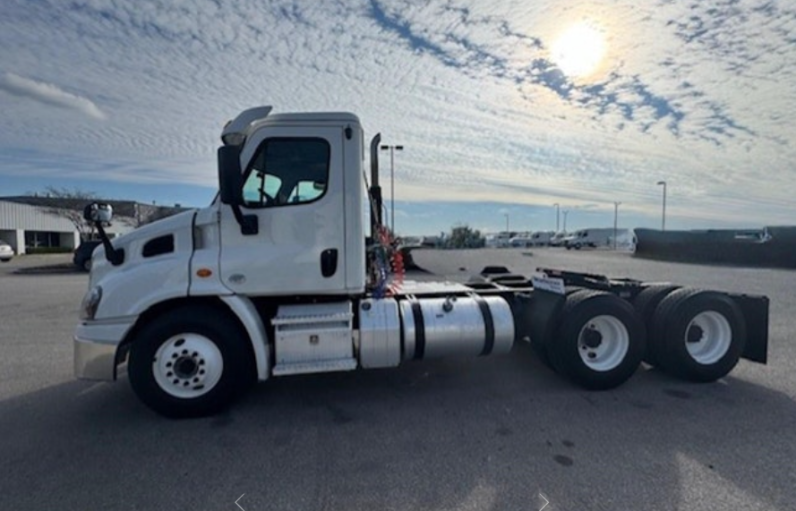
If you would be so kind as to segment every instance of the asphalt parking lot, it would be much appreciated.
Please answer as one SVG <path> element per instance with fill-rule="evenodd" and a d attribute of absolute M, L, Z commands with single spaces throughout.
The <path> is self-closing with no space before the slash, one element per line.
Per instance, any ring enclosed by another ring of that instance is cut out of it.
<path fill-rule="evenodd" d="M 0 269 L 0 510 L 149 510 L 164 509 L 237 510 L 236 499 L 244 510 L 537 510 L 549 499 L 546 510 L 790 510 L 796 500 L 796 272 L 649 262 L 610 252 L 574 252 L 543 250 L 484 250 L 453 252 L 418 251 L 415 262 L 447 279 L 462 280 L 486 264 L 503 264 L 526 275 L 538 266 L 550 266 L 770 296 L 771 300 L 769 366 L 742 361 L 728 378 L 713 384 L 686 384 L 645 366 L 619 389 L 597 393 L 577 389 L 541 365 L 526 348 L 517 346 L 509 356 L 411 363 L 398 369 L 284 378 L 261 384 L 226 414 L 208 419 L 176 421 L 160 418 L 137 401 L 124 377 L 117 383 L 82 382 L 73 380 L 71 336 L 87 281 L 86 274 L 17 275 L 17 267 L 67 261 L 65 256 L 18 258 Z"/>

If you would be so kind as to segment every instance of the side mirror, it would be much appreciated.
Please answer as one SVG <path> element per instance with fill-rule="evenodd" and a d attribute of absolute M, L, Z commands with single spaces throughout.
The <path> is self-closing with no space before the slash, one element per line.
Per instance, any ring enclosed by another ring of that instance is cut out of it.
<path fill-rule="evenodd" d="M 230 205 L 238 205 L 242 203 L 242 193 L 243 181 L 242 170 L 240 164 L 240 150 L 238 146 L 221 146 L 218 150 L 218 171 L 220 198 L 222 203 Z"/>
<path fill-rule="evenodd" d="M 255 235 L 259 232 L 257 215 L 244 215 L 240 207 L 243 202 L 243 178 L 240 163 L 240 151 L 239 146 L 227 145 L 218 148 L 218 170 L 220 199 L 222 203 L 230 206 L 243 235 Z"/>
<path fill-rule="evenodd" d="M 84 219 L 96 228 L 105 250 L 106 259 L 115 266 L 123 264 L 125 255 L 123 249 L 115 250 L 102 225 L 109 225 L 113 215 L 112 207 L 108 204 L 93 202 L 84 207 L 83 215 Z"/>
<path fill-rule="evenodd" d="M 94 223 L 108 224 L 111 222 L 113 214 L 113 209 L 109 204 L 99 203 L 95 202 L 87 205 L 84 209 L 83 214 L 84 219 L 89 222 Z"/>

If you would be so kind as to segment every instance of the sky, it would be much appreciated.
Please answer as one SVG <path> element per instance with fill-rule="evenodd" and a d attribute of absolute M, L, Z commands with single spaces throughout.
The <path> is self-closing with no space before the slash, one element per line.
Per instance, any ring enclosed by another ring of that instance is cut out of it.
<path fill-rule="evenodd" d="M 666 181 L 666 228 L 689 229 L 796 224 L 796 3 L 791 1 L 737 0 L 710 1 L 648 0 L 424 0 L 269 1 L 259 0 L 3 0 L 0 31 L 0 196 L 40 191 L 49 186 L 93 191 L 107 197 L 189 206 L 208 205 L 216 191 L 215 153 L 224 123 L 249 107 L 272 104 L 275 112 L 350 111 L 360 116 L 368 139 L 379 131 L 385 144 L 403 144 L 404 150 L 395 154 L 395 224 L 400 234 L 435 234 L 460 224 L 484 230 L 553 230 L 567 218 L 567 229 L 612 226 L 617 201 L 619 227 L 661 227 L 663 187 L 655 183 Z M 389 154 L 382 153 L 382 173 L 390 172 Z"/>

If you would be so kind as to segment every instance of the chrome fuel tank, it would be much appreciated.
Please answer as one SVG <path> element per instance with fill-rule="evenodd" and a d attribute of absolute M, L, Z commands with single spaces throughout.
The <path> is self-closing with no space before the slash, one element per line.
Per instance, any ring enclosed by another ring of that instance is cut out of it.
<path fill-rule="evenodd" d="M 511 350 L 514 339 L 514 329 L 513 316 L 509 305 L 503 298 L 495 296 L 471 296 L 461 297 L 452 296 L 445 298 L 404 299 L 400 302 L 401 318 L 404 336 L 403 360 L 462 355 L 474 356 L 505 353 Z"/>

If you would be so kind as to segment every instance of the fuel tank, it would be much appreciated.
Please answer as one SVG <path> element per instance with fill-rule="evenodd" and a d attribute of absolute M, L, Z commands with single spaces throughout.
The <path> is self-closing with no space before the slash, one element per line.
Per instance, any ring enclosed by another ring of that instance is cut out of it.
<path fill-rule="evenodd" d="M 458 296 L 452 296 L 444 298 L 408 298 L 400 301 L 401 322 L 403 329 L 403 360 L 443 357 L 455 355 L 477 356 L 506 353 L 511 349 L 514 339 L 514 327 L 513 316 L 509 305 L 503 298 L 496 296 Z"/>

